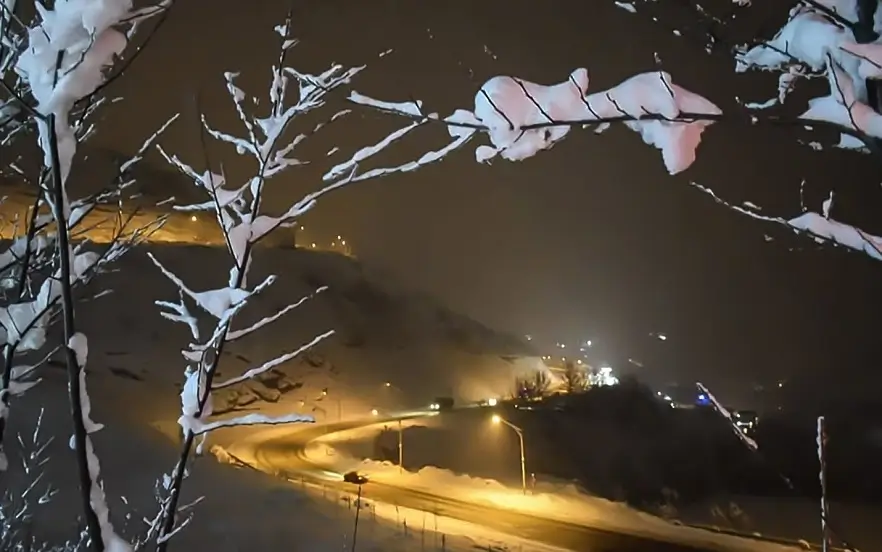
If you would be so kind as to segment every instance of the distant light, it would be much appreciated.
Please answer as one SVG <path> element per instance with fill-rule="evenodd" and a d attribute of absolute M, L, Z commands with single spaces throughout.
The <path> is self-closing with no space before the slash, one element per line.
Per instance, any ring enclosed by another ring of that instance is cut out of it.
<path fill-rule="evenodd" d="M 198 220 L 196 215 L 192 215 L 190 218 L 190 219 L 192 222 L 196 222 Z"/>
<path fill-rule="evenodd" d="M 665 341 L 667 338 L 667 336 L 665 334 L 661 333 L 660 332 L 657 336 L 659 340 Z"/>
<path fill-rule="evenodd" d="M 316 246 L 315 242 L 314 244 L 313 242 L 311 245 L 312 248 L 315 248 Z"/>
<path fill-rule="evenodd" d="M 373 416 L 377 416 L 378 415 L 378 411 L 377 409 L 373 409 L 372 408 L 371 413 Z"/>
<path fill-rule="evenodd" d="M 526 334 L 525 337 L 528 341 L 531 340 L 532 340 L 532 336 L 528 334 Z"/>
<path fill-rule="evenodd" d="M 582 364 L 582 360 L 580 358 L 578 361 L 577 359 L 577 364 L 581 364 L 580 365 Z"/>
<path fill-rule="evenodd" d="M 338 234 L 337 239 L 340 240 L 342 239 L 340 235 L 339 236 Z"/>
<path fill-rule="evenodd" d="M 346 245 L 346 241 L 344 240 L 342 240 L 341 243 L 342 245 Z"/>
<path fill-rule="evenodd" d="M 491 398 L 489 399 L 488 400 L 488 405 L 492 407 L 497 405 L 497 399 L 495 398 Z"/>
<path fill-rule="evenodd" d="M 699 394 L 698 398 L 700 401 L 704 401 L 708 399 L 707 398 L 705 394 Z"/>
<path fill-rule="evenodd" d="M 391 387 L 391 383 L 389 382 L 385 382 L 385 387 Z"/>
<path fill-rule="evenodd" d="M 493 415 L 491 419 L 492 423 L 497 424 L 499 424 L 501 421 L 501 417 L 498 415 Z"/>

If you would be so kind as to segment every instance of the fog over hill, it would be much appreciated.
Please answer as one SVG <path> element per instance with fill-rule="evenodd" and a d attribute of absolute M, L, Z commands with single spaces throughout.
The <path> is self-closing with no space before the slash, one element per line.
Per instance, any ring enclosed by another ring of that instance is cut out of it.
<path fill-rule="evenodd" d="M 290 249 L 265 248 L 258 251 L 250 276 L 255 283 L 271 273 L 279 276 L 275 284 L 255 298 L 236 320 L 235 327 L 246 327 L 325 285 L 328 289 L 249 337 L 228 344 L 221 367 L 222 377 L 232 376 L 309 342 L 315 336 L 332 329 L 337 333 L 303 356 L 280 367 L 273 377 L 287 379 L 286 390 L 296 391 L 304 409 L 314 408 L 321 399 L 321 390 L 328 387 L 331 397 L 353 402 L 353 406 L 335 404 L 333 409 L 321 408 L 331 419 L 342 410 L 423 406 L 439 395 L 452 395 L 461 400 L 475 400 L 509 393 L 516 374 L 543 366 L 528 345 L 516 337 L 495 331 L 467 317 L 453 312 L 424 296 L 412 296 L 370 279 L 357 261 L 336 254 Z M 112 289 L 111 295 L 81 304 L 78 314 L 80 325 L 90 338 L 90 367 L 94 370 L 108 370 L 127 379 L 142 378 L 145 384 L 175 385 L 181 382 L 184 363 L 178 351 L 192 338 L 184 326 L 162 319 L 153 301 L 178 299 L 176 289 L 147 258 L 144 251 L 135 250 L 113 266 L 118 270 L 96 279 L 94 291 Z M 177 246 L 149 246 L 160 261 L 196 291 L 226 284 L 229 260 L 222 248 Z M 263 399 L 276 393 L 250 388 L 246 391 Z M 169 399 L 178 400 L 173 391 Z"/>

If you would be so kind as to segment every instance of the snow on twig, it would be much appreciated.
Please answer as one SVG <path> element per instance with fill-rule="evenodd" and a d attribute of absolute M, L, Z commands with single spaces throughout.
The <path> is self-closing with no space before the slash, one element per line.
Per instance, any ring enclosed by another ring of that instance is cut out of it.
<path fill-rule="evenodd" d="M 230 427 L 256 425 L 277 425 L 299 423 L 312 423 L 316 420 L 311 416 L 296 414 L 292 414 L 274 417 L 253 413 L 232 418 L 194 425 L 193 430 L 195 434 L 200 435 L 219 429 Z"/>
<path fill-rule="evenodd" d="M 279 356 L 274 359 L 267 362 L 258 367 L 250 369 L 241 375 L 224 381 L 213 386 L 212 389 L 222 389 L 254 378 L 302 354 L 330 336 L 334 335 L 334 330 L 330 330 L 315 337 L 309 342 L 303 345 L 297 349 Z"/>
<path fill-rule="evenodd" d="M 822 535 L 822 551 L 827 552 L 831 545 L 827 523 L 829 518 L 828 513 L 829 505 L 828 501 L 827 486 L 826 444 L 827 438 L 825 424 L 825 418 L 821 416 L 817 418 L 817 431 L 816 435 L 817 453 L 819 464 L 819 480 L 821 493 L 820 502 L 821 533 Z"/>
<path fill-rule="evenodd" d="M 295 303 L 292 303 L 281 309 L 272 315 L 263 318 L 257 322 L 247 327 L 240 330 L 230 330 L 227 334 L 226 341 L 228 342 L 242 338 L 274 322 L 289 312 L 303 305 L 306 301 L 327 290 L 328 286 L 321 286 L 315 290 L 312 294 L 303 297 Z"/>
<path fill-rule="evenodd" d="M 81 399 L 80 411 L 86 434 L 82 444 L 77 443 L 72 435 L 70 442 L 70 448 L 75 451 L 78 445 L 85 447 L 88 474 L 91 481 L 89 502 L 101 529 L 100 535 L 104 549 L 109 552 L 128 552 L 132 550 L 131 546 L 117 534 L 110 520 L 110 512 L 101 478 L 100 463 L 89 435 L 100 430 L 103 426 L 94 422 L 90 416 L 91 404 L 86 385 L 86 379 L 85 368 L 88 357 L 88 342 L 86 336 L 81 333 L 75 333 L 67 343 L 67 348 L 71 350 L 75 356 L 79 371 L 79 392 Z"/>
<path fill-rule="evenodd" d="M 713 405 L 715 409 L 727 422 L 738 438 L 751 450 L 755 452 L 759 449 L 758 444 L 744 432 L 734 419 L 732 415 L 702 383 L 698 382 L 696 384 L 700 392 L 706 395 Z"/>
<path fill-rule="evenodd" d="M 808 235 L 819 242 L 827 242 L 860 252 L 864 253 L 877 260 L 882 260 L 882 237 L 871 235 L 856 227 L 833 219 L 829 215 L 830 203 L 826 202 L 826 215 L 817 212 L 807 211 L 795 217 L 789 219 L 759 214 L 755 210 L 732 204 L 720 198 L 711 189 L 691 181 L 692 186 L 709 195 L 719 204 L 734 211 L 763 222 L 770 222 L 786 226 L 796 232 Z"/>

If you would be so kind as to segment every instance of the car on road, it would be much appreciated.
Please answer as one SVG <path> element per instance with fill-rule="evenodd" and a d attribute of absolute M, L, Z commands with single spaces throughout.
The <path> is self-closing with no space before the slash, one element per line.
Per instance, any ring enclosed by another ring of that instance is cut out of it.
<path fill-rule="evenodd" d="M 449 410 L 453 409 L 455 403 L 453 397 L 439 397 L 430 405 L 430 409 L 440 411 Z"/>
<path fill-rule="evenodd" d="M 368 478 L 361 474 L 356 471 L 350 471 L 343 475 L 343 481 L 357 485 L 362 485 L 368 482 Z"/>

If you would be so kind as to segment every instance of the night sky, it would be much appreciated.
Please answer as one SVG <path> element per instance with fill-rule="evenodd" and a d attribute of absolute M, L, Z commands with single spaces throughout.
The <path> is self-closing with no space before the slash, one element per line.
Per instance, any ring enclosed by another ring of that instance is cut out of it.
<path fill-rule="evenodd" d="M 599 136 L 579 130 L 553 149 L 525 162 L 476 165 L 472 145 L 429 169 L 360 184 L 322 202 L 303 224 L 327 234 L 346 234 L 363 260 L 408 287 L 428 291 L 455 308 L 493 326 L 553 341 L 595 340 L 595 359 L 654 381 L 701 378 L 735 400 L 751 383 L 803 375 L 807 390 L 826 380 L 826 391 L 841 394 L 878 385 L 876 363 L 882 303 L 882 263 L 792 235 L 783 227 L 761 223 L 725 209 L 689 184 L 692 179 L 732 202 L 752 201 L 772 215 L 794 216 L 800 212 L 799 180 L 806 177 L 805 202 L 815 211 L 832 188 L 838 193 L 833 217 L 862 223 L 869 232 L 882 233 L 877 207 L 882 206 L 878 160 L 839 151 L 813 152 L 796 141 L 810 137 L 798 129 L 719 124 L 706 130 L 696 166 L 680 176 L 667 176 L 659 153 L 622 127 Z M 686 16 L 672 7 L 667 27 L 615 7 L 613 2 L 554 2 L 541 8 L 529 1 L 436 2 L 315 0 L 294 3 L 300 44 L 288 59 L 300 69 L 317 71 L 332 62 L 369 65 L 354 85 L 362 93 L 390 100 L 424 99 L 433 112 L 468 106 L 481 82 L 496 74 L 512 74 L 541 83 L 561 82 L 575 67 L 589 67 L 592 91 L 610 86 L 638 71 L 655 70 L 654 51 L 677 83 L 708 96 L 726 110 L 735 108 L 734 96 L 764 101 L 776 87 L 767 77 L 734 75 L 732 58 L 705 55 L 699 43 L 670 33 Z M 182 110 L 184 119 L 164 143 L 195 163 L 200 158 L 194 98 L 217 124 L 235 130 L 221 76 L 223 70 L 241 70 L 245 90 L 263 97 L 278 43 L 272 25 L 283 22 L 287 1 L 188 0 L 178 3 L 165 26 L 114 91 L 127 98 L 108 115 L 127 122 L 105 127 L 98 139 L 106 147 L 130 151 L 170 113 Z M 313 165 L 272 182 L 279 198 L 296 196 L 317 187 L 330 162 L 323 154 L 336 144 L 348 155 L 407 122 L 365 111 L 335 123 L 300 152 Z M 446 143 L 443 128 L 426 128 L 381 158 L 386 163 L 400 163 Z M 227 171 L 237 171 L 233 153 L 222 150 Z M 649 332 L 666 332 L 668 341 L 653 339 Z M 641 361 L 643 369 L 625 363 L 627 357 Z M 345 106 L 332 101 L 327 115 Z"/>

